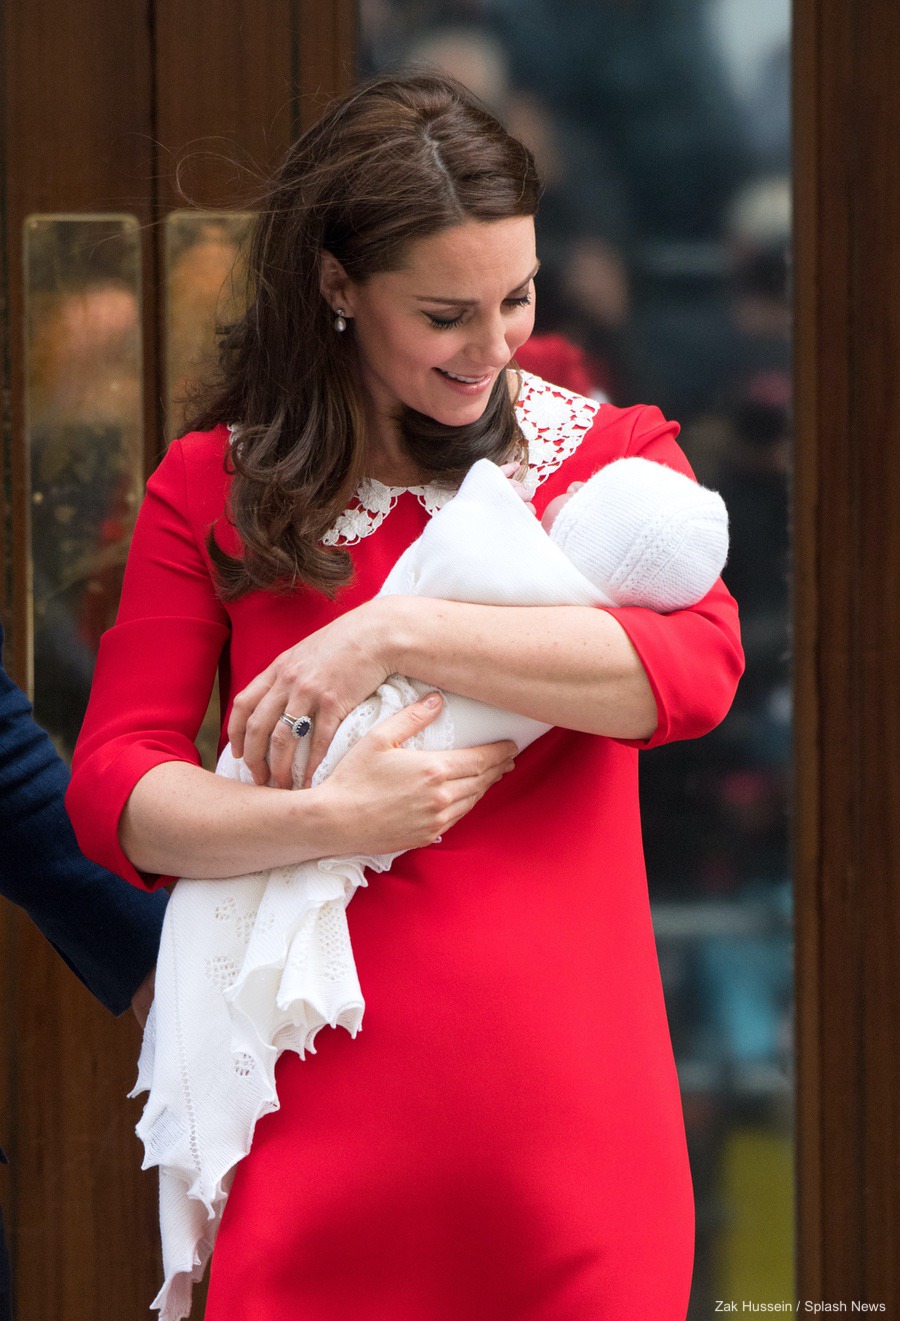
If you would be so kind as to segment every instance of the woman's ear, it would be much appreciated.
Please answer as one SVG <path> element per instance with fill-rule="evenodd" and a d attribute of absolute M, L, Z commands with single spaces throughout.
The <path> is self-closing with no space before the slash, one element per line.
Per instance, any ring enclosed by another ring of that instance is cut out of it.
<path fill-rule="evenodd" d="M 333 254 L 323 248 L 320 260 L 320 289 L 323 297 L 334 312 L 341 307 L 346 315 L 353 316 L 353 301 L 352 282 L 341 264 Z"/>

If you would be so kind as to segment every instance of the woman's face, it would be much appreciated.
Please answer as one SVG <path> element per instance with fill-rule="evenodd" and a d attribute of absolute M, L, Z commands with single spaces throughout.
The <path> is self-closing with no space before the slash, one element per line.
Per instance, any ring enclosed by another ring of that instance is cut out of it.
<path fill-rule="evenodd" d="M 532 331 L 534 319 L 535 233 L 531 216 L 482 223 L 470 220 L 411 245 L 402 270 L 375 275 L 362 285 L 349 280 L 332 257 L 323 267 L 323 291 L 334 309 L 340 306 L 352 320 L 364 382 L 380 417 L 393 420 L 402 404 L 452 427 L 476 422 L 484 410 L 497 377 Z"/>

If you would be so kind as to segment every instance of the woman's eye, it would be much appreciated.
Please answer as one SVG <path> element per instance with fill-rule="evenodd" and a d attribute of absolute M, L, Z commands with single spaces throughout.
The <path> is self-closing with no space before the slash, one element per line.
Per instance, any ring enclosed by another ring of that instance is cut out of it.
<path fill-rule="evenodd" d="M 433 327 L 437 329 L 450 329 L 460 324 L 464 316 L 463 312 L 452 318 L 441 318 L 426 312 L 425 314 Z M 511 307 L 521 307 L 529 305 L 532 301 L 530 293 L 520 297 L 505 299 L 505 305 Z"/>
<path fill-rule="evenodd" d="M 442 319 L 426 312 L 426 314 L 433 327 L 439 329 L 448 329 L 457 325 L 461 322 L 463 315 L 462 313 L 451 319 Z"/>

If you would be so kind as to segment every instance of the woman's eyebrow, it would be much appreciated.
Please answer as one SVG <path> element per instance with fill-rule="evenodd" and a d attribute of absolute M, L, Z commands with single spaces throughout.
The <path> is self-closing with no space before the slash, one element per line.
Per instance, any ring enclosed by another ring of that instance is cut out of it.
<path fill-rule="evenodd" d="M 416 301 L 424 301 L 449 306 L 469 307 L 477 305 L 477 300 L 463 300 L 454 298 L 432 295 L 416 295 Z M 536 275 L 540 267 L 539 261 L 533 271 L 523 281 L 507 294 L 507 298 L 513 297 L 526 287 Z"/>

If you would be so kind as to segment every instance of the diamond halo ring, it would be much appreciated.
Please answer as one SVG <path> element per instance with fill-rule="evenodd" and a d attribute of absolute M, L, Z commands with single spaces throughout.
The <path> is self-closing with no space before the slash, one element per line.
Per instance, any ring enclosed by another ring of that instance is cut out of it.
<path fill-rule="evenodd" d="M 280 722 L 284 723 L 290 728 L 294 738 L 298 740 L 307 735 L 310 731 L 313 723 L 311 717 L 307 716 L 292 716 L 285 712 L 279 717 Z"/>

